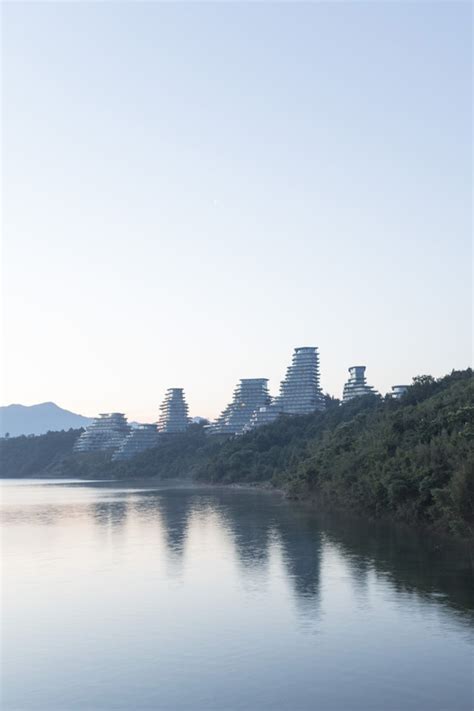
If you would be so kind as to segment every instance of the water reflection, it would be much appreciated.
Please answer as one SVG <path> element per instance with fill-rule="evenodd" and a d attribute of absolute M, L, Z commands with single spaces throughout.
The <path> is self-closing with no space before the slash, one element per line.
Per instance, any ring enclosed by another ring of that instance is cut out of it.
<path fill-rule="evenodd" d="M 124 526 L 127 520 L 129 504 L 127 500 L 103 500 L 92 504 L 84 509 L 86 516 L 90 511 L 95 523 L 97 524 L 100 530 L 118 529 Z"/>
<path fill-rule="evenodd" d="M 374 571 L 378 576 L 383 575 L 397 593 L 415 593 L 427 600 L 443 601 L 452 608 L 469 615 L 474 614 L 474 574 L 472 552 L 466 547 L 428 535 L 424 532 L 393 525 L 365 521 L 343 514 L 317 512 L 318 519 L 325 532 L 328 543 L 341 550 L 358 590 L 366 589 L 369 572 Z"/>
<path fill-rule="evenodd" d="M 169 493 L 168 495 L 159 497 L 157 509 L 158 509 L 161 521 L 162 530 L 168 553 L 172 555 L 176 560 L 183 556 L 188 535 L 188 529 L 193 507 L 193 501 L 191 497 Z"/>
<path fill-rule="evenodd" d="M 473 588 L 467 552 L 452 545 L 441 550 L 438 542 L 403 530 L 320 513 L 290 503 L 277 496 L 252 491 L 199 487 L 144 487 L 113 483 L 3 486 L 2 556 L 7 570 L 3 590 L 4 668 L 5 709 L 146 709 L 289 709 L 430 709 L 468 709 L 470 700 L 470 631 L 474 616 Z M 35 664 L 24 666 L 26 647 Z"/>
<path fill-rule="evenodd" d="M 37 487 L 30 501 L 24 502 L 22 488 L 11 497 L 3 495 L 3 524 L 35 524 L 51 526 L 60 525 L 63 520 L 92 523 L 101 536 L 117 536 L 125 527 L 129 519 L 142 526 L 144 538 L 150 526 L 159 531 L 165 554 L 175 573 L 179 571 L 194 523 L 213 521 L 215 528 L 227 534 L 243 574 L 251 577 L 258 573 L 265 577 L 272 556 L 279 554 L 296 601 L 307 614 L 315 615 L 319 607 L 322 559 L 329 563 L 336 554 L 345 569 L 338 575 L 350 577 L 353 594 L 361 606 L 366 606 L 370 574 L 384 576 L 398 593 L 415 593 L 430 601 L 440 602 L 470 616 L 474 609 L 474 590 L 472 570 L 468 552 L 452 544 L 441 549 L 439 541 L 391 526 L 370 523 L 335 514 L 317 513 L 284 501 L 277 496 L 250 491 L 200 487 L 150 489 L 105 483 L 68 483 L 53 487 Z"/>

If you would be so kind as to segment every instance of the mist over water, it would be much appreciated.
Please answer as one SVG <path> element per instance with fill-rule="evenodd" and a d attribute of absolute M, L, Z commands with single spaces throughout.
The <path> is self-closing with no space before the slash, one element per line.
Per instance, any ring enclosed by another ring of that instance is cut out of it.
<path fill-rule="evenodd" d="M 277 496 L 252 491 L 170 485 L 153 488 L 106 482 L 2 482 L 2 706 L 4 710 L 211 709 L 351 710 L 364 709 L 468 710 L 472 707 L 474 592 L 466 554 L 455 546 L 442 549 L 426 536 L 389 527 L 353 521 L 343 516 L 323 515 L 289 503 Z"/>

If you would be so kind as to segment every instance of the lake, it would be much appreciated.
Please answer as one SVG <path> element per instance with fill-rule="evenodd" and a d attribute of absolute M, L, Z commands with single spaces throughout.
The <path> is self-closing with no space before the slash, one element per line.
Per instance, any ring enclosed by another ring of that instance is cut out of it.
<path fill-rule="evenodd" d="M 1 484 L 2 532 L 2 710 L 100 711 L 109 709 L 295 711 L 469 710 L 473 707 L 474 601 L 473 581 L 465 552 L 454 545 L 444 547 L 424 534 L 308 510 L 277 495 L 252 490 L 131 483 L 4 480 Z"/>

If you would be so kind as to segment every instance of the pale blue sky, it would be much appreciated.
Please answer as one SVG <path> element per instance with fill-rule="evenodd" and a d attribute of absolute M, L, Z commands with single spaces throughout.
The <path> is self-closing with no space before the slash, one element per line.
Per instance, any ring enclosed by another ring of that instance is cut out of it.
<path fill-rule="evenodd" d="M 419 373 L 442 374 L 471 362 L 471 4 L 452 2 L 225 3 L 3 3 L 3 101 L 4 403 L 51 401 L 91 416 L 99 411 L 124 410 L 133 419 L 154 420 L 166 387 L 185 387 L 192 415 L 215 416 L 224 407 L 240 377 L 268 377 L 274 394 L 296 345 L 319 345 L 323 389 L 339 396 L 350 364 L 367 364 L 369 382 L 382 391 Z"/>

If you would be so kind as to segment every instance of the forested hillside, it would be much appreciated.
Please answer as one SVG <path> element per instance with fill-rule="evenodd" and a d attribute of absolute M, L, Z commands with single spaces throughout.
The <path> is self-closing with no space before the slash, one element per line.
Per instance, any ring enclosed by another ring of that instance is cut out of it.
<path fill-rule="evenodd" d="M 474 378 L 471 370 L 455 372 L 437 381 L 427 375 L 414 380 L 414 384 L 400 401 L 367 396 L 342 405 L 332 404 L 325 413 L 295 418 L 282 418 L 274 424 L 227 442 L 198 469 L 198 478 L 216 482 L 270 481 L 295 497 L 348 508 L 375 516 L 388 515 L 399 520 L 429 524 L 458 535 L 473 535 L 474 519 Z"/>
<path fill-rule="evenodd" d="M 71 455 L 74 443 L 82 431 L 81 429 L 71 429 L 67 431 L 54 431 L 38 436 L 23 436 L 0 439 L 0 469 L 2 478 L 18 478 L 44 476 L 48 474 L 54 475 L 57 469 L 61 467 L 64 457 Z"/>
<path fill-rule="evenodd" d="M 196 478 L 201 469 L 217 455 L 222 444 L 206 434 L 203 424 L 191 424 L 186 433 L 165 436 L 158 447 L 146 451 L 126 462 L 117 462 L 116 467 L 116 475 L 122 478 L 127 478 L 131 476 L 170 478 Z"/>

